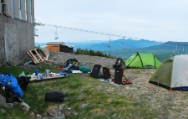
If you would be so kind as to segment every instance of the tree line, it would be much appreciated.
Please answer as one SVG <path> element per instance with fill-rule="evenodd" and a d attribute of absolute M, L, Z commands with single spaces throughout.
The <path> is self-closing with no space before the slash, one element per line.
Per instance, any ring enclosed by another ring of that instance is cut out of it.
<path fill-rule="evenodd" d="M 97 51 L 85 49 L 78 48 L 74 53 L 77 54 L 81 54 L 94 56 L 98 56 L 103 57 L 112 58 L 114 57 L 109 54 L 106 54 L 100 51 Z"/>

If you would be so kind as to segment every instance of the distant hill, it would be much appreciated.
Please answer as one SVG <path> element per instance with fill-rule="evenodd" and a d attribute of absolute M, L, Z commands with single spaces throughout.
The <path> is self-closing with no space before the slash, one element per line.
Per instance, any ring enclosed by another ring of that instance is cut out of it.
<path fill-rule="evenodd" d="M 115 50 L 130 49 L 134 49 L 143 48 L 147 47 L 161 44 L 161 42 L 157 42 L 148 40 L 140 39 L 141 40 L 127 39 L 120 39 L 116 40 L 112 40 L 111 42 L 103 41 L 92 42 L 82 43 L 68 43 L 75 47 L 76 50 L 77 48 L 86 49 L 98 50 L 103 51 L 111 49 L 109 50 Z"/>
<path fill-rule="evenodd" d="M 158 58 L 162 61 L 163 61 L 173 56 L 173 55 L 182 54 L 188 54 L 188 42 L 169 42 L 171 41 L 167 42 L 157 45 L 147 47 L 143 48 L 134 49 L 118 50 L 104 51 L 107 53 L 109 53 L 114 56 L 121 57 L 125 59 L 131 56 L 133 54 L 131 53 L 137 52 L 148 53 L 152 53 L 156 55 L 157 55 Z"/>
<path fill-rule="evenodd" d="M 163 43 L 162 42 L 158 42 L 142 39 L 138 40 L 130 39 L 120 39 L 116 40 L 112 40 L 111 43 L 110 43 L 106 41 L 102 41 L 98 40 L 98 41 L 85 42 L 69 43 L 65 43 L 68 45 L 74 46 L 75 51 L 77 48 L 86 49 L 96 50 L 101 51 L 107 54 L 111 54 L 112 56 L 124 58 L 125 59 L 131 56 L 133 52 L 152 53 L 156 55 L 157 55 L 160 60 L 163 61 L 174 55 L 181 54 L 188 54 L 188 42 L 171 42 L 171 41 Z M 35 43 L 35 46 L 43 46 L 47 43 Z M 110 48 L 108 47 L 109 45 L 110 47 Z"/>
<path fill-rule="evenodd" d="M 147 47 L 142 49 L 145 50 L 160 50 L 171 51 L 178 52 L 176 51 L 181 52 L 183 52 L 188 50 L 188 42 L 172 42 L 170 41 L 159 45 Z"/>
<path fill-rule="evenodd" d="M 151 52 L 155 54 L 162 60 L 166 60 L 166 59 L 175 55 L 182 54 L 188 54 L 188 42 L 172 42 L 170 41 L 159 45 L 148 47 L 141 49 L 137 49 L 140 51 L 147 52 Z"/>

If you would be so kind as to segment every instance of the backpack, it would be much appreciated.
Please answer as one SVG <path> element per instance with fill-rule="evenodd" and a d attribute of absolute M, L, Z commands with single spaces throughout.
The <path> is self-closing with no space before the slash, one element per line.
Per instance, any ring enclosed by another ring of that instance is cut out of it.
<path fill-rule="evenodd" d="M 122 58 L 117 58 L 117 59 L 114 65 L 113 66 L 114 69 L 126 69 L 126 67 L 125 63 Z"/>
<path fill-rule="evenodd" d="M 126 79 L 126 77 L 124 75 L 124 71 L 126 68 L 125 62 L 124 62 L 122 58 L 117 58 L 117 59 L 114 65 L 113 66 L 114 70 L 115 68 L 115 72 L 114 83 L 119 84 L 125 85 L 132 84 L 132 82 Z"/>
<path fill-rule="evenodd" d="M 106 80 L 111 78 L 111 76 L 109 68 L 105 67 L 103 67 L 103 78 Z"/>
<path fill-rule="evenodd" d="M 95 64 L 90 75 L 91 77 L 96 78 L 101 78 L 102 76 L 101 72 L 100 74 L 101 65 L 97 64 Z"/>
<path fill-rule="evenodd" d="M 26 76 L 22 76 L 17 78 L 18 79 L 18 83 L 20 86 L 22 90 L 26 90 L 29 84 L 29 82 L 31 77 Z"/>
<path fill-rule="evenodd" d="M 24 94 L 18 83 L 16 78 L 11 74 L 5 73 L 7 74 L 0 74 L 0 81 L 1 87 L 1 91 L 4 92 L 4 97 L 5 95 L 6 101 L 7 103 L 11 102 L 16 101 L 20 102 L 22 97 L 23 97 Z"/>
<path fill-rule="evenodd" d="M 45 96 L 45 101 L 52 102 L 60 102 L 64 101 L 64 92 L 60 91 L 50 91 L 46 93 Z"/>

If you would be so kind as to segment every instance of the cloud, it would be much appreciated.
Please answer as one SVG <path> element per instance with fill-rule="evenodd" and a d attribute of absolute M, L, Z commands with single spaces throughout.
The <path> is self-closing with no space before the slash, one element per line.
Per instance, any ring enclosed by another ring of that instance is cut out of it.
<path fill-rule="evenodd" d="M 36 0 L 35 3 L 35 15 L 37 21 L 57 25 L 66 26 L 79 28 L 103 32 L 125 35 L 129 37 L 134 37 L 145 38 L 158 41 L 166 41 L 170 40 L 177 41 L 187 41 L 188 34 L 186 32 L 188 29 L 188 14 L 188 0 L 155 0 L 157 1 L 149 0 L 95 0 L 41 0 Z M 87 33 L 82 33 L 77 31 L 73 31 L 64 29 L 59 29 L 59 32 L 63 31 L 64 35 L 62 36 L 64 40 L 70 40 L 75 41 L 75 39 L 80 40 L 91 40 L 89 39 L 106 40 L 106 36 L 99 36 L 95 34 L 92 35 Z M 46 33 L 53 35 L 55 31 L 53 27 L 48 29 L 38 27 L 41 34 L 39 39 L 45 39 L 50 40 L 53 38 L 45 38 L 43 32 Z"/>

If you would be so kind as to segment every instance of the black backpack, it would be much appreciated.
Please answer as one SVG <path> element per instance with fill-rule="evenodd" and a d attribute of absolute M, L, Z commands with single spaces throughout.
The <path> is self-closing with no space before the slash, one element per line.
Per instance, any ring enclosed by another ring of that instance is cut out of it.
<path fill-rule="evenodd" d="M 111 76 L 109 68 L 105 67 L 103 67 L 103 78 L 106 80 L 110 78 L 111 78 Z"/>
<path fill-rule="evenodd" d="M 90 75 L 91 77 L 96 78 L 101 78 L 102 76 L 101 72 L 100 74 L 101 65 L 97 64 L 95 64 Z"/>
<path fill-rule="evenodd" d="M 50 102 L 60 102 L 64 101 L 64 92 L 60 91 L 50 91 L 46 93 L 45 96 L 45 101 Z"/>
<path fill-rule="evenodd" d="M 117 58 L 117 59 L 114 65 L 113 66 L 115 70 L 114 84 L 115 83 L 117 84 L 128 85 L 133 83 L 125 78 L 127 77 L 124 76 L 124 71 L 126 68 L 125 62 L 124 62 L 122 58 Z"/>
<path fill-rule="evenodd" d="M 114 69 L 121 69 L 125 70 L 126 68 L 125 62 L 124 62 L 122 58 L 117 58 L 117 59 L 114 65 L 113 66 Z"/>
<path fill-rule="evenodd" d="M 31 77 L 26 76 L 22 76 L 18 78 L 17 77 L 18 83 L 20 86 L 22 90 L 26 90 L 29 84 L 30 79 Z"/>

